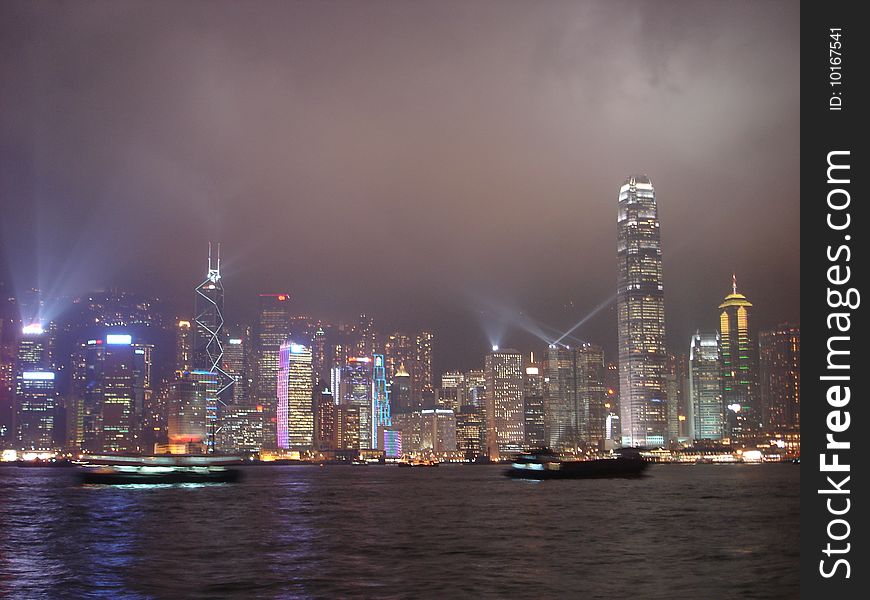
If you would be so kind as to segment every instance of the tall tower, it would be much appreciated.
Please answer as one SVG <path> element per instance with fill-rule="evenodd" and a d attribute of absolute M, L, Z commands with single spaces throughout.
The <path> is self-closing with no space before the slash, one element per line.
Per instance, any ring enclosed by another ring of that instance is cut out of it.
<path fill-rule="evenodd" d="M 759 338 L 760 364 L 759 368 L 761 417 L 765 428 L 772 432 L 781 432 L 800 428 L 800 326 L 784 323 L 773 329 L 761 332 Z"/>
<path fill-rule="evenodd" d="M 723 396 L 729 433 L 735 437 L 739 437 L 758 428 L 760 417 L 756 400 L 757 374 L 757 347 L 751 335 L 749 316 L 752 305 L 745 296 L 737 291 L 736 275 L 732 275 L 732 293 L 726 296 L 720 306 L 720 335 L 723 389 Z"/>
<path fill-rule="evenodd" d="M 667 437 L 666 390 L 667 355 L 665 349 L 665 325 L 661 243 L 655 191 L 650 179 L 645 175 L 633 175 L 628 178 L 619 190 L 617 232 L 618 281 L 617 302 L 619 364 L 620 378 L 620 418 L 623 446 L 651 446 L 664 444 Z"/>
<path fill-rule="evenodd" d="M 51 328 L 45 329 L 39 324 L 29 324 L 24 326 L 18 345 L 15 366 L 15 395 L 14 416 L 15 444 L 19 450 L 53 450 L 60 446 L 56 429 L 55 417 L 58 404 L 58 396 L 55 378 L 56 374 L 52 353 L 53 342 Z"/>
<path fill-rule="evenodd" d="M 375 442 L 373 447 L 382 449 L 382 436 L 381 432 L 392 424 L 391 417 L 389 391 L 386 378 L 384 358 L 383 354 L 373 354 L 373 401 L 374 417 L 372 423 L 372 431 Z"/>
<path fill-rule="evenodd" d="M 216 263 L 212 263 L 212 246 L 209 242 L 208 268 L 205 280 L 195 289 L 195 298 L 194 369 L 213 373 L 217 384 L 216 394 L 210 400 L 207 410 L 209 429 L 208 448 L 214 450 L 216 443 L 216 436 L 220 429 L 220 415 L 222 410 L 231 399 L 231 391 L 235 379 L 222 368 L 223 359 L 224 293 L 220 272 L 220 244 L 217 245 Z"/>
<path fill-rule="evenodd" d="M 277 383 L 277 443 L 279 448 L 304 450 L 311 449 L 314 443 L 314 416 L 313 395 L 314 387 L 311 348 L 288 341 L 281 345 L 279 353 L 279 371 Z"/>
<path fill-rule="evenodd" d="M 524 443 L 524 405 L 523 400 L 524 378 L 524 356 L 516 350 L 501 350 L 497 347 L 493 347 L 493 351 L 485 356 L 486 398 L 487 436 L 490 458 L 497 458 L 503 454 L 516 453 L 522 451 Z"/>
<path fill-rule="evenodd" d="M 718 333 L 697 333 L 693 335 L 690 343 L 689 366 L 689 391 L 690 423 L 689 436 L 696 440 L 721 440 L 724 436 L 724 422 L 722 394 L 721 357 Z"/>
<path fill-rule="evenodd" d="M 268 448 L 275 447 L 277 388 L 280 346 L 290 337 L 290 310 L 291 302 L 289 293 L 276 293 L 274 294 L 259 294 L 259 310 L 254 332 L 254 391 L 257 405 L 264 407 L 263 416 L 266 423 L 264 430 L 264 446 Z"/>

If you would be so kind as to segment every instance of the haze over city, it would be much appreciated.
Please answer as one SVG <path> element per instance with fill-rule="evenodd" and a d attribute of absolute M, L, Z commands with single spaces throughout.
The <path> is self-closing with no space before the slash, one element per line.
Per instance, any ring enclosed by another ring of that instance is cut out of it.
<path fill-rule="evenodd" d="M 379 329 L 426 327 L 436 331 L 438 369 L 474 367 L 491 342 L 523 348 L 544 345 L 529 330 L 557 336 L 601 306 L 573 335 L 600 343 L 615 358 L 616 210 L 618 188 L 630 173 L 647 173 L 655 184 L 662 234 L 668 343 L 681 351 L 696 328 L 716 328 L 716 305 L 729 290 L 732 271 L 755 306 L 754 321 L 761 327 L 799 318 L 798 183 L 798 6 L 794 3 L 547 3 L 547 11 L 528 3 L 259 2 L 255 12 L 236 2 L 149 3 L 85 3 L 68 12 L 51 3 L 4 3 L 0 20 L 2 103 L 0 118 L 1 277 L 13 291 L 38 286 L 46 295 L 73 295 L 113 285 L 168 299 L 179 314 L 192 312 L 193 289 L 204 276 L 207 240 L 221 241 L 227 321 L 251 321 L 258 292 L 289 290 L 300 312 L 328 319 L 353 321 L 361 311 L 374 316 Z"/>

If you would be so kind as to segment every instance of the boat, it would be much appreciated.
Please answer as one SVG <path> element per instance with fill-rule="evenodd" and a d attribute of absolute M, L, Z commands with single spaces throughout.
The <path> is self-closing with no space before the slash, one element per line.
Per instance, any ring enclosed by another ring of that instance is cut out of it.
<path fill-rule="evenodd" d="M 608 458 L 588 460 L 564 460 L 548 449 L 540 449 L 518 455 L 503 475 L 514 478 L 533 479 L 603 478 L 630 477 L 640 476 L 650 464 L 637 453 L 627 452 L 612 458 Z"/>
<path fill-rule="evenodd" d="M 202 455 L 162 455 L 140 456 L 104 455 L 86 455 L 80 458 L 78 475 L 82 483 L 118 485 L 129 484 L 225 483 L 235 482 L 241 478 L 241 471 L 231 466 L 242 462 L 239 457 Z"/>

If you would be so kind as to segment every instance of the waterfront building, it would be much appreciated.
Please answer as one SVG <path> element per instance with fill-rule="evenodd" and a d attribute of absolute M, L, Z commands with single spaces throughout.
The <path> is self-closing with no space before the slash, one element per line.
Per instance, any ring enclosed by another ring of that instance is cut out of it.
<path fill-rule="evenodd" d="M 290 295 L 286 293 L 276 293 L 272 294 L 258 294 L 259 305 L 258 316 L 254 331 L 254 384 L 256 396 L 256 404 L 264 407 L 264 414 L 267 422 L 276 423 L 277 385 L 280 347 L 290 336 L 291 321 L 290 306 Z M 265 431 L 264 448 L 274 448 L 276 436 L 274 427 L 267 427 Z"/>
<path fill-rule="evenodd" d="M 722 440 L 725 436 L 722 371 L 720 341 L 717 333 L 703 334 L 699 332 L 692 336 L 689 353 L 689 396 L 691 401 L 689 437 L 696 440 Z"/>
<path fill-rule="evenodd" d="M 181 452 L 204 452 L 207 434 L 206 415 L 206 400 L 208 384 L 204 378 L 195 378 L 190 371 L 178 371 L 170 387 L 167 410 L 168 442 L 170 446 L 182 446 Z"/>
<path fill-rule="evenodd" d="M 415 405 L 412 400 L 411 389 L 411 376 L 401 362 L 392 379 L 391 387 L 391 397 L 392 397 L 394 413 L 409 412 L 420 407 Z"/>
<path fill-rule="evenodd" d="M 225 407 L 222 417 L 222 425 L 219 437 L 219 447 L 223 452 L 236 454 L 251 455 L 258 453 L 261 448 L 264 436 L 265 421 L 263 417 L 263 405 L 232 404 Z"/>
<path fill-rule="evenodd" d="M 195 370 L 208 371 L 214 373 L 218 381 L 218 397 L 220 403 L 226 404 L 235 379 L 223 370 L 223 360 L 225 335 L 223 314 L 224 308 L 224 291 L 220 271 L 220 244 L 217 245 L 216 261 L 212 263 L 212 246 L 209 242 L 208 266 L 206 277 L 195 289 L 195 318 L 193 364 Z"/>
<path fill-rule="evenodd" d="M 36 323 L 31 323 L 23 327 L 17 346 L 15 365 L 15 386 L 14 413 L 15 447 L 20 450 L 52 450 L 62 446 L 56 424 L 59 401 L 57 386 L 57 371 L 54 360 L 54 324 L 46 327 Z"/>
<path fill-rule="evenodd" d="M 486 429 L 481 409 L 471 405 L 464 405 L 455 416 L 456 422 L 456 438 L 457 450 L 463 452 L 466 460 L 473 461 L 485 455 L 486 445 Z"/>
<path fill-rule="evenodd" d="M 176 321 L 175 334 L 176 345 L 175 350 L 175 362 L 174 366 L 176 370 L 185 371 L 190 371 L 193 367 L 193 329 L 189 320 L 180 320 Z"/>
<path fill-rule="evenodd" d="M 336 431 L 337 425 L 336 421 L 337 415 L 335 400 L 333 393 L 323 382 L 319 382 L 314 401 L 315 408 L 314 435 L 314 446 L 316 450 L 324 451 L 333 450 L 337 447 L 338 440 Z"/>
<path fill-rule="evenodd" d="M 723 397 L 726 413 L 727 434 L 738 439 L 758 431 L 760 424 L 760 413 L 757 403 L 757 349 L 750 323 L 750 312 L 753 306 L 744 295 L 737 291 L 736 276 L 732 276 L 732 293 L 726 296 L 719 306 L 720 338 L 723 390 Z"/>
<path fill-rule="evenodd" d="M 380 432 L 389 427 L 391 423 L 390 391 L 386 378 L 384 356 L 381 354 L 373 354 L 372 385 L 373 402 L 372 437 L 374 441 L 373 448 L 377 449 L 382 439 Z"/>
<path fill-rule="evenodd" d="M 308 450 L 312 448 L 314 443 L 314 417 L 313 396 L 314 386 L 312 366 L 312 353 L 310 347 L 288 341 L 281 345 L 279 352 L 279 369 L 277 387 L 278 404 L 277 409 L 277 446 L 282 449 Z"/>
<path fill-rule="evenodd" d="M 537 448 L 547 446 L 546 433 L 544 391 L 544 378 L 540 368 L 534 361 L 532 356 L 532 361 L 524 367 L 525 372 L 523 394 L 524 429 L 524 441 L 526 448 Z"/>
<path fill-rule="evenodd" d="M 522 451 L 524 443 L 523 378 L 523 355 L 514 349 L 501 350 L 494 346 L 492 351 L 485 356 L 486 402 L 488 455 L 492 458 Z"/>
<path fill-rule="evenodd" d="M 626 446 L 662 446 L 667 436 L 666 405 L 667 401 L 665 377 L 667 366 L 667 355 L 665 349 L 665 320 L 660 231 L 655 190 L 649 177 L 642 175 L 632 175 L 619 189 L 617 228 L 618 287 L 617 292 L 617 313 L 620 381 L 620 423 L 622 430 L 622 443 Z"/>
<path fill-rule="evenodd" d="M 339 386 L 339 403 L 344 405 L 357 407 L 356 416 L 358 420 L 358 450 L 372 449 L 376 441 L 372 433 L 376 422 L 374 402 L 373 377 L 373 361 L 371 357 L 351 357 L 341 371 Z"/>
<path fill-rule="evenodd" d="M 559 452 L 576 445 L 579 439 L 577 423 L 579 396 L 579 377 L 575 354 L 571 349 L 561 345 L 551 344 L 543 354 L 543 382 L 546 445 Z"/>
<path fill-rule="evenodd" d="M 577 364 L 579 399 L 576 431 L 577 429 L 581 442 L 597 446 L 605 437 L 605 425 L 608 400 L 607 389 L 604 382 L 606 369 L 605 365 L 603 348 L 595 344 L 584 342 L 575 349 L 575 359 Z"/>
<path fill-rule="evenodd" d="M 249 400 L 248 393 L 248 356 L 250 341 L 249 331 L 240 328 L 234 335 L 230 335 L 224 348 L 223 361 L 223 370 L 233 381 L 232 392 L 227 400 L 232 404 L 248 404 Z"/>
<path fill-rule="evenodd" d="M 765 428 L 772 432 L 781 432 L 800 429 L 800 331 L 799 326 L 786 323 L 759 334 L 760 372 L 760 391 L 761 417 Z"/>

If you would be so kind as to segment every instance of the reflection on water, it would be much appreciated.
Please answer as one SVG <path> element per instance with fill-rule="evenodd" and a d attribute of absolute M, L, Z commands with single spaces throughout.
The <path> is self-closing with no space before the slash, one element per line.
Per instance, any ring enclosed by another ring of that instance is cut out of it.
<path fill-rule="evenodd" d="M 648 477 L 637 480 L 518 481 L 501 477 L 499 466 L 445 466 L 439 469 L 268 467 L 249 467 L 242 483 L 102 486 L 78 485 L 69 469 L 0 469 L 0 594 L 15 598 L 129 598 L 448 597 L 465 596 L 610 598 L 628 595 L 649 599 L 694 595 L 706 598 L 792 598 L 797 596 L 799 468 L 786 464 L 756 466 L 653 466 Z"/>

